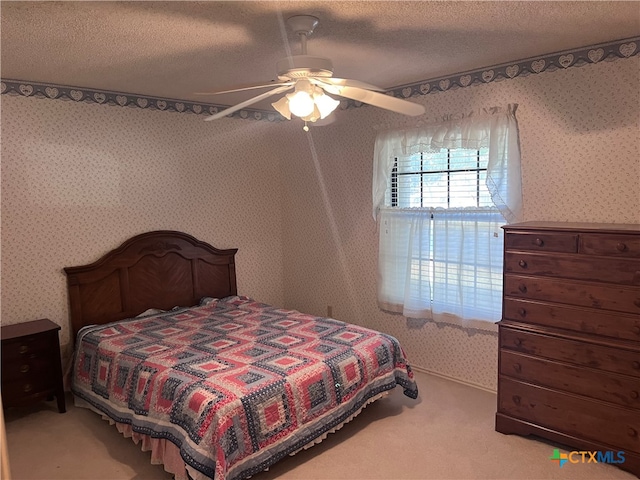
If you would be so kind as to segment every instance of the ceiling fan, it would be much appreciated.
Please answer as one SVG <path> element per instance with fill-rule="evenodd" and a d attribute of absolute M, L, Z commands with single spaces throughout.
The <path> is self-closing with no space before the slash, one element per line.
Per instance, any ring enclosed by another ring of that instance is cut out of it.
<path fill-rule="evenodd" d="M 209 121 L 219 119 L 272 96 L 291 91 L 271 105 L 286 118 L 290 120 L 292 115 L 299 117 L 306 122 L 304 129 L 308 130 L 306 123 L 322 119 L 329 115 L 339 104 L 331 95 L 343 97 L 409 116 L 418 116 L 425 112 L 424 106 L 382 93 L 385 89 L 356 80 L 333 77 L 333 64 L 328 58 L 307 55 L 307 39 L 312 34 L 319 22 L 319 18 L 309 15 L 297 15 L 287 19 L 288 26 L 299 37 L 301 44 L 301 54 L 289 56 L 278 61 L 276 65 L 278 81 L 265 84 L 258 84 L 205 93 L 199 95 L 213 95 L 275 87 L 263 93 L 209 116 L 205 120 Z"/>

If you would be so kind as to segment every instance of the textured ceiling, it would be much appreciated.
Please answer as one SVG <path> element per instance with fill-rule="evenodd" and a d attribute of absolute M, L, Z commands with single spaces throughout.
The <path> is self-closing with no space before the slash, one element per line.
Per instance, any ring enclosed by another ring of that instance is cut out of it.
<path fill-rule="evenodd" d="M 252 96 L 248 93 L 211 97 L 194 96 L 194 92 L 209 91 L 236 85 L 275 80 L 275 62 L 289 53 L 299 53 L 299 45 L 294 35 L 286 30 L 285 19 L 294 14 L 311 14 L 320 18 L 320 23 L 308 44 L 309 54 L 327 57 L 333 61 L 335 76 L 360 80 L 387 88 L 526 58 L 640 35 L 640 2 L 505 1 L 495 2 L 413 1 L 332 1 L 120 2 L 1 2 L 1 78 L 133 93 L 142 95 L 231 105 Z"/>

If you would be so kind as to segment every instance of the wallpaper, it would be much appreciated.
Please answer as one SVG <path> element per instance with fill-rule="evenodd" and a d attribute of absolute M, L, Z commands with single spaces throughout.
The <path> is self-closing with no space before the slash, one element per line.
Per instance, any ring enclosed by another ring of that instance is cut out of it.
<path fill-rule="evenodd" d="M 377 129 L 414 123 L 372 107 L 364 107 L 340 113 L 333 125 L 312 128 L 309 136 L 296 135 L 296 126 L 289 124 L 292 145 L 286 157 L 287 170 L 296 181 L 286 183 L 285 208 L 285 301 L 289 306 L 324 315 L 330 304 L 335 318 L 364 324 L 396 336 L 401 342 L 414 366 L 491 390 L 497 387 L 497 334 L 429 322 L 420 322 L 381 312 L 376 305 L 377 257 L 377 230 L 371 215 L 371 190 L 373 146 Z M 638 93 L 640 59 L 636 57 L 524 77 L 414 98 L 428 107 L 425 121 L 488 107 L 517 103 L 522 159 L 524 220 L 640 223 L 640 97 Z"/>
<path fill-rule="evenodd" d="M 334 123 L 303 133 L 300 122 L 276 122 L 230 119 L 207 123 L 195 114 L 19 96 L 2 95 L 2 119 L 2 231 L 2 324 L 47 317 L 62 326 L 62 344 L 69 343 L 67 295 L 63 267 L 90 263 L 134 234 L 157 229 L 180 229 L 219 248 L 238 247 L 237 263 L 239 292 L 270 303 L 325 316 L 329 306 L 335 318 L 378 329 L 400 339 L 413 366 L 491 390 L 496 387 L 497 333 L 482 332 L 430 322 L 420 322 L 381 312 L 376 305 L 377 230 L 370 213 L 373 144 L 378 129 L 407 123 L 402 117 L 366 106 L 336 112 Z M 524 220 L 640 222 L 639 55 L 629 58 L 528 75 L 413 98 L 427 107 L 426 120 L 517 102 L 523 165 Z"/>
<path fill-rule="evenodd" d="M 277 304 L 283 303 L 281 179 L 277 144 L 269 132 L 278 124 L 231 119 L 213 124 L 193 115 L 21 97 L 2 96 L 2 324 L 11 324 L 46 317 L 62 326 L 61 337 L 63 345 L 69 342 L 68 305 L 64 267 L 91 263 L 132 236 L 146 231 L 163 229 L 184 231 L 219 248 L 237 248 L 238 287 L 241 292 Z"/>

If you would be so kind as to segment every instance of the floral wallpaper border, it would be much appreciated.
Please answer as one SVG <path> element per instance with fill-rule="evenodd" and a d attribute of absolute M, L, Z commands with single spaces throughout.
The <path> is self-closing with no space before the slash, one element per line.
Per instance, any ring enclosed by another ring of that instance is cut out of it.
<path fill-rule="evenodd" d="M 562 69 L 632 57 L 640 53 L 640 36 L 546 55 L 460 73 L 396 87 L 386 93 L 400 98 L 431 94 L 481 84 Z M 0 94 L 18 95 L 137 108 L 149 108 L 164 111 L 211 115 L 227 107 L 222 105 L 199 103 L 118 92 L 114 92 L 70 86 L 63 86 L 16 80 L 2 79 L 0 83 Z M 229 116 L 255 120 L 280 121 L 285 119 L 276 112 L 253 109 L 242 109 Z M 344 99 L 339 108 L 344 109 L 363 106 L 362 102 Z"/>
<path fill-rule="evenodd" d="M 172 111 L 180 113 L 188 113 L 213 115 L 227 106 L 213 104 L 197 103 L 181 100 L 151 97 L 141 95 L 119 92 L 114 92 L 70 86 L 63 86 L 24 81 L 3 79 L 0 83 L 0 94 L 7 94 L 81 102 L 102 104 L 116 106 L 138 108 L 149 108 L 164 111 Z M 275 121 L 284 119 L 278 113 L 253 109 L 244 109 L 231 115 L 246 119 Z"/>
<path fill-rule="evenodd" d="M 393 88 L 389 93 L 397 97 L 406 98 L 417 95 L 441 92 L 457 88 L 462 88 L 477 84 L 481 84 L 551 71 L 597 63 L 603 61 L 611 61 L 636 55 L 640 52 L 640 37 L 634 37 L 628 39 L 545 55 L 508 63 L 492 67 L 488 67 Z"/>

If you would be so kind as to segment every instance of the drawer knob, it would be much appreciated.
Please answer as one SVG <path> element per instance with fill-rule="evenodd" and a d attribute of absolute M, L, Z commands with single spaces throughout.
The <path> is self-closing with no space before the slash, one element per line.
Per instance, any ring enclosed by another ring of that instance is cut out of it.
<path fill-rule="evenodd" d="M 522 317 L 525 317 L 527 313 L 525 308 L 521 308 L 518 310 L 518 314 Z"/>
<path fill-rule="evenodd" d="M 19 349 L 19 353 L 22 354 L 24 354 L 28 352 L 29 351 L 29 347 L 26 345 L 21 345 Z"/>
<path fill-rule="evenodd" d="M 640 395 L 637 391 L 631 391 L 630 396 L 634 399 L 638 399 Z"/>
<path fill-rule="evenodd" d="M 632 364 L 633 368 L 637 370 L 640 370 L 640 362 L 638 361 L 634 361 Z"/>
<path fill-rule="evenodd" d="M 522 369 L 521 365 L 517 363 L 516 362 L 513 366 L 514 371 L 517 373 L 521 373 Z"/>
<path fill-rule="evenodd" d="M 514 342 L 517 347 L 518 345 L 518 347 L 522 346 L 523 342 L 523 340 L 519 338 L 516 338 Z"/>
<path fill-rule="evenodd" d="M 512 398 L 514 404 L 519 405 L 520 405 L 521 401 L 521 397 L 517 395 L 514 395 Z"/>
<path fill-rule="evenodd" d="M 638 335 L 640 335 L 640 326 L 635 326 L 632 328 L 632 332 Z"/>
<path fill-rule="evenodd" d="M 636 437 L 638 436 L 638 432 L 633 427 L 629 427 L 628 430 L 628 435 L 631 437 Z"/>
<path fill-rule="evenodd" d="M 518 290 L 523 293 L 526 293 L 527 291 L 527 286 L 525 284 L 521 284 L 518 286 Z"/>
<path fill-rule="evenodd" d="M 542 239 L 538 238 L 536 238 L 535 243 L 537 246 L 542 247 L 544 245 L 544 241 Z"/>
<path fill-rule="evenodd" d="M 617 244 L 616 247 L 618 251 L 623 252 L 627 250 L 627 247 L 625 243 L 620 242 L 620 243 Z"/>
<path fill-rule="evenodd" d="M 20 372 L 22 373 L 26 373 L 30 370 L 30 366 L 28 364 L 24 364 L 20 366 Z"/>
<path fill-rule="evenodd" d="M 527 267 L 527 262 L 524 260 L 520 260 L 518 263 L 518 264 L 521 268 L 526 269 Z"/>
<path fill-rule="evenodd" d="M 634 300 L 634 305 L 640 308 L 640 298 L 638 298 Z"/>
<path fill-rule="evenodd" d="M 33 388 L 31 384 L 25 384 L 23 388 L 23 391 L 26 393 L 30 392 L 32 389 Z"/>

